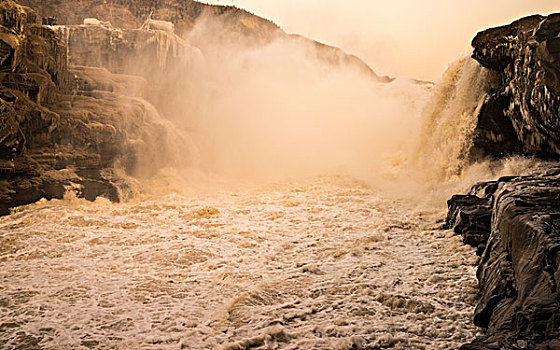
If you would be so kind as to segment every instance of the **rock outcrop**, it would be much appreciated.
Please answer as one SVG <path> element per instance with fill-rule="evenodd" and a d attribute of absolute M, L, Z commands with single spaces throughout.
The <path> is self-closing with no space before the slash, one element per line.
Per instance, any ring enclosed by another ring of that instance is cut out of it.
<path fill-rule="evenodd" d="M 474 323 L 487 331 L 471 343 L 464 345 L 462 349 L 560 349 L 560 204 L 560 168 L 552 168 L 530 176 L 506 177 L 473 186 L 467 195 L 455 195 L 448 202 L 447 227 L 462 235 L 465 243 L 472 245 L 480 256 L 477 274 L 481 296 L 474 315 Z M 560 13 L 545 17 L 537 15 L 524 18 L 505 26 L 489 29 L 477 34 L 472 43 L 474 50 L 473 57 L 483 66 L 499 74 L 497 81 L 489 91 L 481 108 L 474 134 L 474 144 L 470 152 L 471 158 L 491 156 L 498 157 L 510 154 L 522 154 L 557 159 L 560 154 Z"/>
<path fill-rule="evenodd" d="M 462 349 L 560 349 L 560 185 L 560 168 L 553 168 L 531 176 L 507 177 L 473 186 L 468 195 L 454 196 L 448 202 L 449 210 L 447 225 L 463 236 L 465 242 L 479 248 L 480 259 L 477 273 L 481 296 L 475 311 L 474 322 L 478 326 L 486 329 L 486 335 L 479 337 L 472 344 L 464 345 Z"/>
<path fill-rule="evenodd" d="M 51 27 L 67 48 L 69 64 L 75 66 L 84 66 L 104 68 L 113 73 L 146 76 L 150 73 L 155 74 L 161 74 L 175 60 L 182 56 L 185 49 L 185 42 L 175 34 L 159 30 L 143 29 L 117 29 L 108 24 L 88 25 L 77 25 L 55 26 Z"/>
<path fill-rule="evenodd" d="M 185 79 L 183 69 L 189 62 L 195 59 L 196 54 L 201 55 L 196 48 L 192 47 L 172 32 L 149 29 L 118 29 L 107 23 L 106 24 L 59 25 L 50 27 L 57 35 L 67 49 L 68 66 L 73 78 L 74 89 L 90 95 L 96 91 L 105 91 L 145 99 L 157 107 L 158 111 L 166 116 L 166 107 L 172 104 L 169 99 L 176 95 L 168 92 L 176 90 L 181 80 Z"/>
<path fill-rule="evenodd" d="M 526 17 L 505 26 L 485 30 L 477 34 L 471 43 L 474 49 L 473 56 L 481 65 L 500 74 L 500 83 L 489 93 L 478 117 L 478 123 L 474 136 L 474 145 L 471 151 L 473 158 L 489 155 L 495 157 L 511 154 L 524 154 L 557 159 L 560 155 L 560 120 L 558 116 L 560 108 L 560 13 L 545 17 L 538 15 Z"/>
<path fill-rule="evenodd" d="M 0 4 L 0 180 L 0 214 L 6 214 L 11 207 L 36 201 L 41 198 L 61 198 L 70 188 L 79 195 L 91 200 L 101 195 L 118 202 L 127 185 L 116 169 L 121 168 L 130 174 L 139 171 L 142 157 L 152 155 L 151 162 L 160 160 L 161 148 L 165 147 L 170 129 L 158 118 L 157 113 L 149 103 L 131 94 L 118 94 L 128 85 L 136 85 L 138 78 L 129 78 L 78 67 L 71 69 L 67 64 L 67 48 L 51 28 L 37 24 L 36 15 L 31 9 L 21 6 L 10 0 L 3 0 Z M 94 88 L 85 82 L 97 84 Z"/>

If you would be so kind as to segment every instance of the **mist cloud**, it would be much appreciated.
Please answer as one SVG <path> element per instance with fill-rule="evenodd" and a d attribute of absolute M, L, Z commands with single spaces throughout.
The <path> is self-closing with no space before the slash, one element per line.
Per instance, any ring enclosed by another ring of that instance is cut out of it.
<path fill-rule="evenodd" d="M 174 122 L 190 133 L 197 147 L 197 165 L 204 170 L 229 176 L 255 179 L 303 176 L 342 169 L 354 173 L 379 173 L 400 154 L 411 149 L 420 128 L 420 109 L 430 93 L 427 88 L 407 80 L 400 80 L 387 84 L 379 82 L 351 67 L 335 66 L 319 60 L 312 52 L 312 44 L 282 36 L 263 46 L 241 47 L 210 35 L 213 31 L 203 27 L 213 25 L 202 20 L 186 39 L 192 45 L 200 47 L 204 55 L 185 72 L 185 86 L 173 93 L 183 94 L 176 100 Z"/>

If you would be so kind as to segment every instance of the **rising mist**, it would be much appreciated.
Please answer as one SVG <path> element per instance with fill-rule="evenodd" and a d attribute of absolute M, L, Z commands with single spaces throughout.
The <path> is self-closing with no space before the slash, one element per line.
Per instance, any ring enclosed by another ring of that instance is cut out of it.
<path fill-rule="evenodd" d="M 172 75 L 173 82 L 167 92 L 165 110 L 177 131 L 182 134 L 178 142 L 170 146 L 168 155 L 184 173 L 194 170 L 233 180 L 266 181 L 293 179 L 329 173 L 345 173 L 367 182 L 371 185 L 402 194 L 411 193 L 422 196 L 433 187 L 450 181 L 449 189 L 437 192 L 438 201 L 477 178 L 490 177 L 501 171 L 501 165 L 485 163 L 469 168 L 467 158 L 478 111 L 486 92 L 493 84 L 492 75 L 473 60 L 465 58 L 454 62 L 436 85 L 403 78 L 384 82 L 350 64 L 334 64 L 319 57 L 312 41 L 298 40 L 286 35 L 275 35 L 272 39 L 256 43 L 223 31 L 223 24 L 213 16 L 201 18 L 185 38 L 185 64 Z"/>
<path fill-rule="evenodd" d="M 181 88 L 169 92 L 180 95 L 172 113 L 172 120 L 193 138 L 197 156 L 194 163 L 202 169 L 228 176 L 250 179 L 274 179 L 314 175 L 318 173 L 340 170 L 363 175 L 374 172 L 381 173 L 409 155 L 417 140 L 421 123 L 420 109 L 430 96 L 430 85 L 401 79 L 385 84 L 347 64 L 335 65 L 321 60 L 314 54 L 312 44 L 286 36 L 279 36 L 261 46 L 244 46 L 208 35 L 208 19 L 199 23 L 190 33 L 186 40 L 190 45 L 201 48 L 203 53 L 187 66 Z"/>

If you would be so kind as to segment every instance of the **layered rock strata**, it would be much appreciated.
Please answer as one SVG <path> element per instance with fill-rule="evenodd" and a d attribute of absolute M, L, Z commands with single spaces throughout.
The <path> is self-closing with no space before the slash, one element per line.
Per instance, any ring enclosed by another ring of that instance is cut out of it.
<path fill-rule="evenodd" d="M 482 31 L 471 41 L 474 49 L 473 56 L 482 66 L 499 73 L 499 83 L 488 94 L 478 118 L 478 123 L 473 136 L 475 144 L 471 150 L 473 158 L 488 156 L 496 157 L 512 154 L 524 154 L 556 159 L 560 154 L 560 120 L 558 116 L 560 108 L 560 13 L 545 17 L 538 15 L 526 17 L 507 25 Z"/>
<path fill-rule="evenodd" d="M 78 67 L 71 69 L 67 64 L 67 48 L 51 28 L 36 24 L 37 18 L 33 11 L 10 0 L 3 0 L 0 5 L 0 108 L 1 114 L 0 135 L 0 214 L 6 214 L 11 207 L 36 201 L 41 198 L 61 198 L 69 189 L 90 200 L 102 195 L 114 201 L 118 201 L 127 187 L 119 169 L 132 174 L 137 171 L 141 158 L 151 156 L 158 163 L 158 155 L 166 144 L 169 131 L 150 104 L 132 94 L 119 94 L 130 86 L 142 86 L 138 77 L 116 76 Z"/>
<path fill-rule="evenodd" d="M 487 332 L 472 343 L 465 345 L 463 349 L 560 349 L 560 215 L 560 168 L 552 168 L 530 176 L 507 177 L 473 186 L 467 195 L 454 195 L 448 202 L 447 226 L 463 236 L 465 243 L 475 246 L 480 257 L 477 275 L 481 295 L 473 321 Z M 479 115 L 471 151 L 471 158 L 491 156 L 498 157 L 510 154 L 522 154 L 557 159 L 560 153 L 560 14 L 553 14 L 546 17 L 537 15 L 526 17 L 505 26 L 489 29 L 477 34 L 472 43 L 474 48 L 473 57 L 483 66 L 497 73 L 500 77 L 487 95 Z"/>
<path fill-rule="evenodd" d="M 554 168 L 529 176 L 505 177 L 495 181 L 480 183 L 472 187 L 468 195 L 454 195 L 448 202 L 449 209 L 447 225 L 463 236 L 465 242 L 479 248 L 478 252 L 480 256 L 477 274 L 481 296 L 475 311 L 474 321 L 477 326 L 485 328 L 487 333 L 462 349 L 560 349 L 560 185 L 560 168 Z"/>

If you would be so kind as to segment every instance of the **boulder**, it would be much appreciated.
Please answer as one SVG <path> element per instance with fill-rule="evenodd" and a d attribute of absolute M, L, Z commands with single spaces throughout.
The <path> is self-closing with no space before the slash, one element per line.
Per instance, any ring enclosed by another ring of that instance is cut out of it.
<path fill-rule="evenodd" d="M 491 206 L 491 200 L 486 197 L 480 197 L 470 194 L 468 195 L 454 195 L 448 202 L 448 213 L 445 226 L 447 228 L 452 228 L 454 231 L 462 236 L 465 243 L 477 248 L 477 254 L 481 255 L 487 241 L 490 230 Z"/>
<path fill-rule="evenodd" d="M 83 21 L 83 25 L 92 25 L 99 26 L 101 25 L 101 21 L 95 18 L 85 18 Z"/>

